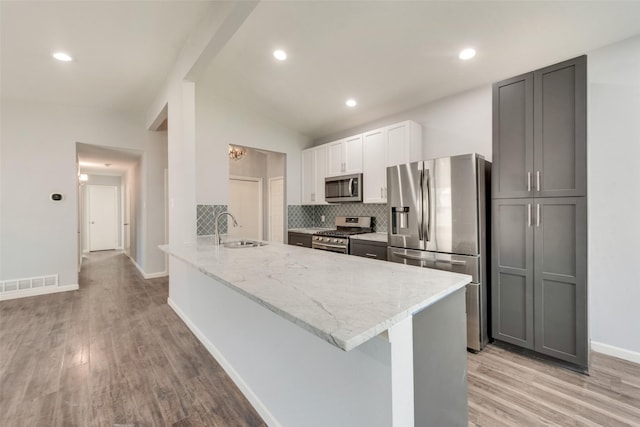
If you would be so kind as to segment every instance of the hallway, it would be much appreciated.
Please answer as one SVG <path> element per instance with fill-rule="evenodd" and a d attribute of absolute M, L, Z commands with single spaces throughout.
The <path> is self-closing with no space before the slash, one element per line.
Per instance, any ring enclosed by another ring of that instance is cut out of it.
<path fill-rule="evenodd" d="M 80 277 L 80 289 L 76 291 L 5 301 L 0 304 L 0 413 L 0 426 L 112 426 L 116 424 L 135 426 L 263 426 L 262 420 L 218 364 L 167 305 L 168 278 L 144 280 L 126 256 L 120 251 L 95 252 L 84 260 Z"/>

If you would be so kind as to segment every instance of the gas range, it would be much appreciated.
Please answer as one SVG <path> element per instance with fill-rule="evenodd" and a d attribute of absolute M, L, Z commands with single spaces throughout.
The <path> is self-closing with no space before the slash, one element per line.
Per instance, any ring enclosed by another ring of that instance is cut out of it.
<path fill-rule="evenodd" d="M 372 232 L 371 223 L 371 217 L 336 217 L 335 222 L 336 230 L 323 230 L 316 233 L 312 236 L 312 248 L 335 252 L 349 254 L 349 236 L 359 234 L 368 233 Z"/>

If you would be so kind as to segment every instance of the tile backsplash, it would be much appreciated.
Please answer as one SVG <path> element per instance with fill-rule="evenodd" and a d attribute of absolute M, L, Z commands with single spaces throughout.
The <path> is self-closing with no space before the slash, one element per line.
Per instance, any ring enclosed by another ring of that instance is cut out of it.
<path fill-rule="evenodd" d="M 228 209 L 228 205 L 197 205 L 197 235 L 214 235 L 215 226 L 214 221 L 215 217 L 218 213 L 226 211 Z M 226 234 L 227 230 L 227 215 L 220 219 L 219 232 L 222 234 Z"/>
<path fill-rule="evenodd" d="M 387 204 L 367 204 L 357 203 L 349 204 L 344 204 L 316 205 L 315 206 L 299 205 L 288 205 L 288 228 L 319 227 L 325 227 L 330 228 L 334 227 L 336 216 L 369 216 L 373 217 L 373 222 L 372 226 L 375 232 L 387 232 Z M 324 222 L 320 221 L 323 214 L 325 218 Z"/>
<path fill-rule="evenodd" d="M 352 204 L 308 205 L 291 205 L 287 206 L 288 222 L 288 228 L 326 227 L 331 228 L 335 226 L 335 216 L 373 216 L 372 225 L 375 232 L 387 232 L 387 217 L 386 204 L 370 204 L 354 203 Z M 197 235 L 213 235 L 215 227 L 214 220 L 216 215 L 228 209 L 228 205 L 197 205 Z M 227 230 L 227 216 L 220 219 L 220 233 L 225 234 Z M 321 221 L 323 214 L 325 221 Z"/>

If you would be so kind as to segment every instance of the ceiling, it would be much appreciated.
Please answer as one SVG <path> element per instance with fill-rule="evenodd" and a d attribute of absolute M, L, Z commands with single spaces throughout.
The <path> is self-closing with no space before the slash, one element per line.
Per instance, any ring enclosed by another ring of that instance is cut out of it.
<path fill-rule="evenodd" d="M 203 80 L 217 93 L 314 138 L 330 135 L 437 99 L 574 57 L 608 44 L 640 34 L 640 2 L 524 1 L 413 1 L 314 1 L 288 2 L 262 1 L 210 65 Z M 466 46 L 475 46 L 478 56 L 467 62 L 460 61 L 456 55 Z M 288 51 L 288 60 L 277 62 L 271 54 L 277 47 Z M 345 100 L 350 97 L 357 99 L 359 105 L 351 110 L 345 106 Z"/>
<path fill-rule="evenodd" d="M 640 1 L 549 1 L 469 1 L 262 1 L 204 72 L 198 83 L 209 86 L 213 92 L 313 138 L 329 135 L 450 95 L 572 57 L 640 33 Z M 47 103 L 97 107 L 141 113 L 146 111 L 164 81 L 188 37 L 212 2 L 190 1 L 0 1 L 1 98 Z M 474 46 L 479 54 L 467 63 L 456 59 L 460 48 Z M 63 48 L 76 58 L 72 63 L 58 63 L 49 54 Z M 274 48 L 284 48 L 290 57 L 279 63 L 271 56 Z M 343 104 L 348 96 L 357 98 L 359 105 L 351 110 Z"/>
<path fill-rule="evenodd" d="M 199 1 L 11 1 L 1 0 L 0 5 L 1 98 L 31 102 L 96 107 L 109 109 L 141 112 L 147 109 L 158 92 L 191 32 L 211 3 Z M 54 60 L 50 54 L 59 50 L 65 51 L 75 58 L 73 62 L 65 63 Z"/>
<path fill-rule="evenodd" d="M 119 176 L 124 174 L 137 163 L 141 160 L 142 153 L 134 150 L 114 148 L 110 148 L 82 143 L 77 143 L 76 148 L 80 169 L 80 173 L 86 174 L 109 175 Z"/>

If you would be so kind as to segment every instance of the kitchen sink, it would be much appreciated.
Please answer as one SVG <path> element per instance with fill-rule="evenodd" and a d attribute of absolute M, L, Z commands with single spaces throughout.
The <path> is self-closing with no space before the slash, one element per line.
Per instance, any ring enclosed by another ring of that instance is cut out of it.
<path fill-rule="evenodd" d="M 229 242 L 223 244 L 224 247 L 231 248 L 246 248 L 264 246 L 266 245 L 266 243 L 258 241 L 250 240 L 241 240 L 237 241 L 233 241 Z"/>

